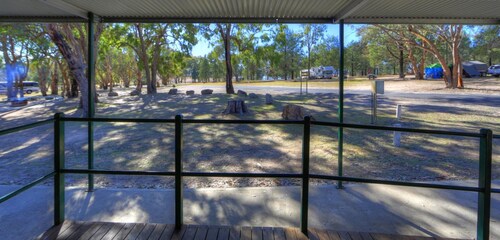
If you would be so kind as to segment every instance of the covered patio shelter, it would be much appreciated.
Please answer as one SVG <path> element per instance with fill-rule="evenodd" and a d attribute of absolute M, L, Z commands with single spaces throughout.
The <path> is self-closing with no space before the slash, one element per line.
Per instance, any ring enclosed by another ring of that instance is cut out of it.
<path fill-rule="evenodd" d="M 491 189 L 492 139 L 494 135 L 490 130 L 484 129 L 479 133 L 470 133 L 357 125 L 344 123 L 344 75 L 339 75 L 339 122 L 318 122 L 307 118 L 302 121 L 194 120 L 184 120 L 181 115 L 173 119 L 127 119 L 97 118 L 91 113 L 85 118 L 70 118 L 58 113 L 53 119 L 37 123 L 0 131 L 2 135 L 46 124 L 54 124 L 54 171 L 21 188 L 0 197 L 0 204 L 11 199 L 30 188 L 48 179 L 54 179 L 54 226 L 45 234 L 41 235 L 43 239 L 93 237 L 105 224 L 77 223 L 65 221 L 65 199 L 64 174 L 89 174 L 89 191 L 93 189 L 92 174 L 113 174 L 147 176 L 175 176 L 175 224 L 162 226 L 130 225 L 127 232 L 124 225 L 106 225 L 108 229 L 105 235 L 115 228 L 116 234 L 108 236 L 115 239 L 140 236 L 131 234 L 137 226 L 142 231 L 147 228 L 150 233 L 146 238 L 157 239 L 162 237 L 176 239 L 227 239 L 232 238 L 269 239 L 292 239 L 317 238 L 321 239 L 356 238 L 320 229 L 310 229 L 308 223 L 309 180 L 314 179 L 336 180 L 340 189 L 343 181 L 476 192 L 478 196 L 477 221 L 477 239 L 490 239 L 490 213 L 492 193 L 500 193 L 500 189 Z M 500 1 L 494 0 L 291 0 L 146 0 L 142 1 L 124 0 L 1 0 L 0 5 L 0 22 L 79 22 L 88 24 L 88 99 L 93 99 L 95 80 L 94 52 L 93 39 L 95 22 L 112 23 L 135 22 L 168 23 L 293 23 L 339 24 L 340 47 L 339 72 L 344 72 L 344 24 L 500 24 Z M 387 131 L 401 131 L 459 136 L 477 138 L 480 142 L 480 178 L 477 187 L 424 183 L 416 183 L 344 177 L 342 171 L 343 128 L 351 128 Z M 182 177 L 236 177 L 297 178 L 302 179 L 300 228 L 296 229 L 278 229 L 255 228 L 255 238 L 251 229 L 240 228 L 233 233 L 233 229 L 185 226 L 183 219 L 183 196 Z M 183 172 L 182 167 L 182 125 L 205 123 L 228 124 L 295 124 L 303 128 L 303 170 L 301 174 Z M 93 164 L 93 122 L 150 122 L 175 124 L 175 172 L 128 171 L 114 171 L 94 169 Z M 339 171 L 335 176 L 310 174 L 309 161 L 311 125 L 330 126 L 338 129 Z M 64 122 L 84 122 L 88 124 L 89 153 L 87 169 L 67 169 L 64 164 Z M 404 237 L 370 234 L 360 235 L 360 239 L 400 239 Z M 94 102 L 89 101 L 90 110 L 94 108 Z"/>

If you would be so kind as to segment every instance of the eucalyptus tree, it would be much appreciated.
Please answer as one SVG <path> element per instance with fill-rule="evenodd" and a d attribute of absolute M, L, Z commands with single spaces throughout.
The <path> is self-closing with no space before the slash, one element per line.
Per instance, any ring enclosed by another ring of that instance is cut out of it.
<path fill-rule="evenodd" d="M 490 66 L 496 63 L 500 64 L 500 25 L 488 25 L 486 26 L 480 26 L 474 37 L 474 48 L 476 57 L 488 63 Z"/>
<path fill-rule="evenodd" d="M 136 53 L 139 64 L 139 68 L 145 73 L 147 88 L 147 94 L 155 94 L 157 91 L 157 76 L 162 58 L 168 55 L 169 49 L 177 49 L 186 53 L 190 52 L 193 45 L 197 43 L 195 36 L 198 30 L 196 26 L 192 24 L 178 24 L 164 23 L 160 24 L 142 23 L 136 23 L 134 24 L 128 24 L 120 25 L 122 38 L 122 44 L 130 47 Z M 140 90 L 140 83 L 137 90 Z"/>
<path fill-rule="evenodd" d="M 407 45 L 409 50 L 409 57 L 412 57 L 411 49 L 415 49 L 415 48 L 423 50 L 424 55 L 428 52 L 434 56 L 442 66 L 444 78 L 443 79 L 447 88 L 463 88 L 464 86 L 462 76 L 462 66 L 460 52 L 460 48 L 463 37 L 463 25 L 407 25 L 394 27 L 386 25 L 376 25 L 397 42 Z M 451 50 L 453 68 L 450 70 L 448 67 L 448 61 L 440 47 L 441 43 L 445 45 L 445 49 Z"/>
<path fill-rule="evenodd" d="M 86 72 L 87 70 L 86 66 L 88 57 L 87 44 L 87 25 L 78 23 L 50 23 L 46 25 L 46 32 L 54 43 L 58 48 L 66 63 L 69 70 L 69 75 L 77 84 L 81 94 L 80 102 L 80 106 L 83 110 L 83 115 L 89 115 L 90 113 L 88 94 L 88 80 Z M 96 27 L 96 31 L 93 39 L 95 48 L 93 51 L 96 52 L 99 39 L 105 25 L 98 23 Z M 72 95 L 78 94 L 78 89 L 72 89 Z M 93 100 L 97 102 L 97 96 L 92 96 Z"/>
<path fill-rule="evenodd" d="M 286 81 L 290 75 L 293 80 L 294 74 L 300 70 L 298 64 L 302 51 L 302 35 L 293 31 L 286 25 L 279 25 L 275 30 L 273 34 L 274 40 L 272 45 L 277 56 L 270 61 L 273 62 L 280 68 L 280 76 L 281 74 Z"/>
<path fill-rule="evenodd" d="M 240 52 L 246 51 L 252 49 L 253 51 L 253 43 L 257 36 L 261 31 L 263 25 L 253 24 L 243 24 L 221 23 L 203 25 L 203 34 L 206 39 L 210 40 L 213 45 L 219 45 L 223 46 L 224 52 L 224 60 L 226 72 L 225 76 L 226 94 L 235 94 L 232 80 L 233 76 L 233 69 L 231 57 L 234 50 L 232 43 L 234 43 Z"/>
<path fill-rule="evenodd" d="M 323 40 L 325 29 L 326 31 L 326 27 L 325 25 L 313 24 L 304 24 L 306 25 L 302 25 L 303 33 L 302 31 L 303 41 L 303 45 L 305 46 L 307 53 L 307 67 L 310 71 L 311 65 L 311 52 L 315 46 Z M 310 74 L 309 72 L 309 76 L 311 76 Z"/>

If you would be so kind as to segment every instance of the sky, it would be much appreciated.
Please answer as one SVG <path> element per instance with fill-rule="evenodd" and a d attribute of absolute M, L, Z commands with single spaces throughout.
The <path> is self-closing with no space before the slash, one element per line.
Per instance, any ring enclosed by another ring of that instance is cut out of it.
<path fill-rule="evenodd" d="M 208 41 L 200 35 L 198 37 L 198 43 L 193 47 L 192 52 L 192 56 L 204 56 L 208 54 L 213 49 Z M 357 25 L 348 25 L 346 24 L 344 28 L 345 45 L 349 45 L 352 41 L 357 41 L 359 38 L 356 33 L 355 26 Z M 328 24 L 326 30 L 326 36 L 339 36 L 339 24 Z M 292 30 L 296 32 L 301 31 L 301 24 L 289 24 L 289 26 Z"/>

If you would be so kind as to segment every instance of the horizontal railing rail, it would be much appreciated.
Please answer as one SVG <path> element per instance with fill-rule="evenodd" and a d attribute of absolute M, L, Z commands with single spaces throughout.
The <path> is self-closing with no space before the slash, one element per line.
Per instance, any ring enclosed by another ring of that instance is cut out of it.
<path fill-rule="evenodd" d="M 48 119 L 32 123 L 24 125 L 6 129 L 2 130 L 0 130 L 0 136 L 4 135 L 21 131 L 44 125 L 47 124 L 51 123 L 55 120 L 53 118 L 49 118 L 51 119 Z"/>
<path fill-rule="evenodd" d="M 182 177 L 224 177 L 247 178 L 290 178 L 301 179 L 302 185 L 301 230 L 307 235 L 308 215 L 308 202 L 309 180 L 316 179 L 342 181 L 362 183 L 428 188 L 444 190 L 452 190 L 474 192 L 478 192 L 478 239 L 486 239 L 489 235 L 489 213 L 491 206 L 491 193 L 500 193 L 500 189 L 491 188 L 492 140 L 499 139 L 500 135 L 493 135 L 490 130 L 483 130 L 479 133 L 398 127 L 392 127 L 341 123 L 318 121 L 312 121 L 310 117 L 297 121 L 275 120 L 230 120 L 208 119 L 184 119 L 179 115 L 174 119 L 140 119 L 118 118 L 78 118 L 66 117 L 62 114 L 56 114 L 55 118 L 8 129 L 0 130 L 0 136 L 28 129 L 54 122 L 54 165 L 55 171 L 40 178 L 20 188 L 1 197 L 0 203 L 4 202 L 13 197 L 48 179 L 54 177 L 54 224 L 61 223 L 64 219 L 64 182 L 65 174 L 89 174 L 153 176 L 167 176 L 175 178 L 175 222 L 177 227 L 183 224 L 182 202 L 183 198 Z M 439 184 L 422 182 L 405 182 L 401 181 L 312 174 L 309 171 L 309 158 L 311 129 L 313 125 L 351 129 L 390 131 L 468 137 L 480 139 L 480 170 L 478 187 Z M 183 124 L 269 124 L 292 125 L 303 125 L 302 158 L 302 173 L 258 173 L 236 172 L 206 172 L 184 171 L 182 167 L 182 148 Z M 175 162 L 174 171 L 153 171 L 89 169 L 74 169 L 65 167 L 64 155 L 64 122 L 98 122 L 113 123 L 117 122 L 128 123 L 147 123 L 174 124 L 175 130 Z"/>
<path fill-rule="evenodd" d="M 0 204 L 20 194 L 37 185 L 51 178 L 55 175 L 56 172 L 52 172 L 29 183 L 23 186 L 18 189 L 6 194 L 1 197 L 0 198 Z"/>

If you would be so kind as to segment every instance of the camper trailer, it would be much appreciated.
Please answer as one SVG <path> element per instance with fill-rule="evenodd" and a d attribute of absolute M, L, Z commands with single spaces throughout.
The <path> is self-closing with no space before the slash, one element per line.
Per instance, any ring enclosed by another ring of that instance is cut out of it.
<path fill-rule="evenodd" d="M 328 79 L 329 79 L 333 78 L 334 74 L 334 70 L 333 66 L 322 66 L 320 67 L 321 71 L 321 77 L 319 78 Z"/>

